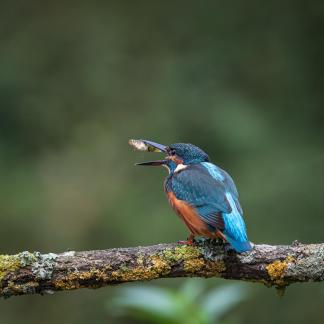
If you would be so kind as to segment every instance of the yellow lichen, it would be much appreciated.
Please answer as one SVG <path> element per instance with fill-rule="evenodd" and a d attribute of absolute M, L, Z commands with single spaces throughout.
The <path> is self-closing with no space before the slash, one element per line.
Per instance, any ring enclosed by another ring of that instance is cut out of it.
<path fill-rule="evenodd" d="M 94 280 L 98 282 L 103 282 L 107 281 L 108 277 L 106 273 L 106 267 L 102 270 L 94 268 L 92 268 L 88 271 L 81 271 L 83 272 L 76 271 L 72 272 L 65 276 L 61 278 L 54 281 L 54 284 L 55 288 L 62 290 L 68 290 L 77 289 L 83 287 L 83 285 L 82 281 L 89 280 Z M 96 287 L 95 283 L 93 286 Z M 89 285 L 86 286 L 89 287 Z"/>
<path fill-rule="evenodd" d="M 206 275 L 209 276 L 217 276 L 221 274 L 221 273 L 226 271 L 226 266 L 224 262 L 225 261 L 216 261 L 212 262 L 208 262 L 206 265 Z"/>
<path fill-rule="evenodd" d="M 163 253 L 163 257 L 168 261 L 174 262 L 175 261 L 193 259 L 191 258 L 196 258 L 201 255 L 200 249 L 198 247 L 186 245 L 182 245 L 184 246 L 180 246 L 173 248 L 175 249 L 166 249 Z"/>
<path fill-rule="evenodd" d="M 152 262 L 154 271 L 160 274 L 164 274 L 168 273 L 171 269 L 170 266 L 165 260 L 158 256 L 154 256 L 151 258 Z"/>
<path fill-rule="evenodd" d="M 284 278 L 286 270 L 287 269 L 289 264 L 295 262 L 295 260 L 292 256 L 288 256 L 284 261 L 281 261 L 277 260 L 266 266 L 266 269 L 270 277 L 271 281 L 275 283 L 276 285 L 281 286 L 285 284 Z"/>
<path fill-rule="evenodd" d="M 152 265 L 143 266 L 143 262 L 140 262 L 139 265 L 132 268 L 125 269 L 121 268 L 117 270 L 112 272 L 111 275 L 110 280 L 113 281 L 115 280 L 123 282 L 133 281 L 140 280 L 151 280 L 157 278 L 170 272 L 171 268 L 167 261 L 159 256 L 152 256 L 150 259 Z"/>
<path fill-rule="evenodd" d="M 200 273 L 206 277 L 218 276 L 227 269 L 224 262 L 222 261 L 213 262 L 207 261 L 207 263 L 204 259 L 200 258 L 192 258 L 194 259 L 185 260 L 184 263 L 184 270 L 188 272 L 195 273 Z"/>
<path fill-rule="evenodd" d="M 205 264 L 204 260 L 200 258 L 195 258 L 193 259 L 185 260 L 184 263 L 184 270 L 188 272 L 194 273 L 198 272 L 204 268 Z"/>
<path fill-rule="evenodd" d="M 171 269 L 167 262 L 159 256 L 152 256 L 149 261 L 148 265 L 144 266 L 143 261 L 138 264 L 140 265 L 133 267 L 129 267 L 125 265 L 120 266 L 118 270 L 112 271 L 110 267 L 107 267 L 103 269 L 99 269 L 93 268 L 88 271 L 81 271 L 83 272 L 75 271 L 70 273 L 65 276 L 55 280 L 54 285 L 56 289 L 63 290 L 68 290 L 80 288 L 84 286 L 83 281 L 93 280 L 92 281 L 98 282 L 91 285 L 94 289 L 106 282 L 118 281 L 123 282 L 141 280 L 150 280 L 161 276 L 168 273 Z M 86 287 L 89 287 L 88 283 Z"/>
<path fill-rule="evenodd" d="M 0 255 L 0 281 L 10 272 L 12 272 L 18 269 L 22 265 L 16 255 Z"/>
<path fill-rule="evenodd" d="M 162 256 L 166 261 L 170 263 L 170 262 L 183 261 L 183 266 L 185 271 L 189 273 L 200 273 L 206 276 L 216 276 L 227 269 L 223 261 L 213 262 L 204 260 L 200 247 L 194 246 L 182 245 L 184 246 L 179 246 L 173 249 L 168 249 L 164 251 Z"/>
<path fill-rule="evenodd" d="M 60 279 L 55 281 L 54 284 L 55 288 L 59 290 L 71 290 L 80 288 L 80 286 L 79 282 L 75 280 L 74 282 L 72 279 L 72 281 L 67 278 L 63 278 L 65 279 Z"/>
<path fill-rule="evenodd" d="M 153 270 L 142 266 L 138 266 L 127 271 L 125 271 L 122 269 L 117 270 L 112 272 L 111 275 L 111 279 L 112 281 L 116 280 L 117 281 L 124 282 L 140 280 L 150 280 L 155 278 L 158 277 L 158 276 L 155 271 L 151 271 Z"/>
<path fill-rule="evenodd" d="M 159 278 L 169 274 L 175 262 L 183 263 L 183 269 L 189 274 L 200 273 L 206 276 L 216 276 L 225 270 L 225 265 L 223 261 L 206 261 L 203 257 L 199 247 L 183 245 L 185 246 L 178 246 L 172 249 L 168 249 L 152 256 L 145 256 L 139 255 L 136 260 L 136 263 L 130 263 L 120 264 L 118 269 L 112 270 L 111 267 L 102 269 L 93 268 L 88 271 L 75 271 L 68 274 L 55 280 L 54 285 L 56 289 L 64 290 L 75 289 L 85 286 L 89 287 L 89 279 L 93 288 L 95 288 L 105 283 L 114 282 L 144 281 Z"/>

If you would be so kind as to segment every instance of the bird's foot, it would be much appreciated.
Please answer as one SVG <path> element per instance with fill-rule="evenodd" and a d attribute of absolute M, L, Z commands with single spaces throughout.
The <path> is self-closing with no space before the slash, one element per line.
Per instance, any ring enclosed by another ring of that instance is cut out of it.
<path fill-rule="evenodd" d="M 191 234 L 187 240 L 182 240 L 178 241 L 178 244 L 185 245 L 193 245 L 194 243 L 194 236 L 192 235 Z"/>
<path fill-rule="evenodd" d="M 177 242 L 178 244 L 183 245 L 193 245 L 193 240 L 181 240 Z"/>

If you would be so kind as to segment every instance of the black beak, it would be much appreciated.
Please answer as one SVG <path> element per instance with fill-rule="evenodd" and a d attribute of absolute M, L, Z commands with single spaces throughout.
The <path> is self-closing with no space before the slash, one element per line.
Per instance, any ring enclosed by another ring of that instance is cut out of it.
<path fill-rule="evenodd" d="M 155 161 L 150 161 L 137 163 L 134 165 L 147 166 L 158 166 L 163 165 L 167 163 L 167 160 L 157 160 Z"/>
<path fill-rule="evenodd" d="M 167 146 L 161 144 L 146 140 L 142 140 L 142 142 L 146 144 L 149 152 L 162 152 L 166 153 L 167 151 Z"/>

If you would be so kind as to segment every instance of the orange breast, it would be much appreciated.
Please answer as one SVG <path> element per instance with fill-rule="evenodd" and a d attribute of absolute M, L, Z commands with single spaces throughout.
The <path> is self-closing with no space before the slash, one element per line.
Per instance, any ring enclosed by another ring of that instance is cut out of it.
<path fill-rule="evenodd" d="M 203 222 L 203 221 L 199 216 L 193 207 L 186 203 L 185 201 L 179 200 L 176 197 L 173 192 L 167 192 L 167 194 L 170 204 L 179 216 L 184 222 L 192 234 L 204 236 L 212 238 L 216 238 L 216 234 L 209 231 L 207 224 Z"/>

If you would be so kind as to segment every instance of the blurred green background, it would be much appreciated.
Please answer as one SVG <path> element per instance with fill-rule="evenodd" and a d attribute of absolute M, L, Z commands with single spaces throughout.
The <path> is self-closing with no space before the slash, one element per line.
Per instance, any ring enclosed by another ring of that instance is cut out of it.
<path fill-rule="evenodd" d="M 324 1 L 318 1 L 109 1 L 12 1 L 0 0 L 0 253 L 14 253 L 24 250 L 51 252 L 143 245 L 176 241 L 187 237 L 187 231 L 170 209 L 161 187 L 166 170 L 134 168 L 132 163 L 148 159 L 148 154 L 133 151 L 126 142 L 130 138 L 144 138 L 167 144 L 181 141 L 194 143 L 207 151 L 214 162 L 228 171 L 236 181 L 244 210 L 250 239 L 256 243 L 288 244 L 297 239 L 303 242 L 323 242 L 324 132 Z M 52 296 L 29 296 L 0 300 L 1 323 L 130 323 L 131 319 L 112 317 L 106 306 L 119 293 L 120 287 L 57 293 Z M 232 323 L 323 323 L 324 291 L 321 284 L 309 284 L 291 286 L 283 298 L 278 298 L 274 290 L 255 284 L 245 284 L 251 297 L 231 311 Z M 174 290 L 185 280 L 171 279 L 153 283 Z M 214 278 L 205 282 L 211 287 L 226 283 Z"/>

